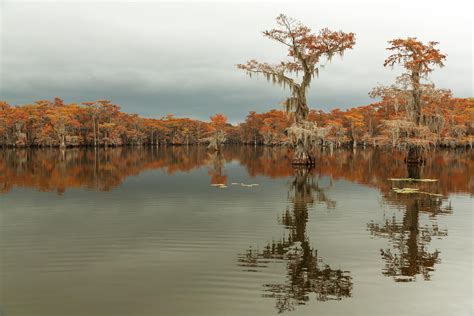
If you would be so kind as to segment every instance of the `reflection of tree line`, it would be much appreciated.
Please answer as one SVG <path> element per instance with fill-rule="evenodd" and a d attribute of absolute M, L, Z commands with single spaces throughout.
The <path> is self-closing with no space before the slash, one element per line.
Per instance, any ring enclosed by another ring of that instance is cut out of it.
<path fill-rule="evenodd" d="M 203 148 L 193 150 L 189 147 L 179 147 L 163 150 L 155 148 L 137 148 L 129 149 L 125 147 L 105 150 L 101 149 L 79 149 L 75 148 L 66 150 L 54 149 L 38 149 L 4 150 L 0 151 L 0 191 L 7 192 L 14 187 L 34 187 L 42 191 L 56 191 L 61 194 L 68 188 L 77 188 L 82 187 L 104 191 L 108 191 L 118 186 L 129 176 L 136 175 L 145 170 L 154 169 L 163 169 L 170 174 L 181 171 L 188 171 L 198 167 L 209 160 L 207 151 Z"/>
<path fill-rule="evenodd" d="M 405 153 L 396 151 L 391 152 L 375 150 L 367 150 L 354 152 L 347 150 L 340 150 L 331 154 L 320 152 L 317 158 L 317 163 L 314 169 L 314 174 L 327 175 L 334 179 L 343 179 L 369 186 L 378 188 L 383 192 L 387 192 L 391 190 L 391 183 L 386 179 L 391 178 L 404 178 L 408 176 L 408 170 L 407 165 L 403 162 Z M 469 193 L 474 194 L 474 178 L 470 175 L 474 174 L 474 151 L 470 150 L 466 151 L 462 150 L 457 151 L 451 150 L 440 150 L 431 152 L 426 154 L 426 160 L 423 166 L 423 178 L 439 179 L 439 193 L 445 195 L 455 192 Z M 418 169 L 408 166 L 415 174 Z"/>
<path fill-rule="evenodd" d="M 292 206 L 283 213 L 280 222 L 288 232 L 288 237 L 284 237 L 279 241 L 274 241 L 259 251 L 251 248 L 244 254 L 239 255 L 239 265 L 246 268 L 246 270 L 256 272 L 265 267 L 271 262 L 285 262 L 287 276 L 285 282 L 266 284 L 264 297 L 276 298 L 276 307 L 279 312 L 294 310 L 297 305 L 305 304 L 309 299 L 309 294 L 315 294 L 317 300 L 323 301 L 332 300 L 339 300 L 345 297 L 350 297 L 352 290 L 352 280 L 349 272 L 332 268 L 321 261 L 316 250 L 311 247 L 309 237 L 306 230 L 308 218 L 308 208 L 312 206 L 314 202 L 324 203 L 329 207 L 335 207 L 335 201 L 329 199 L 307 169 L 297 169 L 289 191 L 289 199 Z"/>
<path fill-rule="evenodd" d="M 46 191 L 56 190 L 61 192 L 68 188 L 84 187 L 101 190 L 109 190 L 119 185 L 127 177 L 151 169 L 161 169 L 169 173 L 188 171 L 211 164 L 214 158 L 204 147 L 175 146 L 175 147 L 142 148 L 86 149 L 72 149 L 0 150 L 0 190 L 7 191 L 16 186 L 37 188 Z M 403 162 L 403 153 L 388 153 L 370 149 L 354 153 L 350 151 L 320 152 L 316 154 L 316 165 L 310 172 L 315 175 L 329 176 L 334 179 L 343 179 L 378 188 L 383 192 L 388 192 L 392 188 L 386 179 L 392 177 L 406 177 L 406 166 Z M 474 174 L 473 151 L 438 151 L 429 156 L 423 168 L 424 177 L 439 179 L 439 193 L 446 195 L 452 192 L 461 192 L 474 193 L 474 181 L 470 175 Z M 284 148 L 255 147 L 251 146 L 230 146 L 223 149 L 219 159 L 223 162 L 234 160 L 246 168 L 250 176 L 265 175 L 273 178 L 293 176 L 294 171 L 290 164 L 291 152 Z"/>

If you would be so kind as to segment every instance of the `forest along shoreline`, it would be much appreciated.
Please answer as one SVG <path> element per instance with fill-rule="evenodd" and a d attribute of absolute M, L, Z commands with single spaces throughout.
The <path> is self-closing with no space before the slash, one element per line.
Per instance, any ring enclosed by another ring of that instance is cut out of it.
<path fill-rule="evenodd" d="M 61 98 L 51 100 L 42 100 L 29 104 L 13 106 L 5 102 L 0 102 L 0 147 L 91 147 L 158 145 L 185 145 L 208 144 L 216 140 L 223 144 L 244 144 L 278 146 L 290 146 L 287 129 L 293 124 L 293 118 L 283 110 L 273 110 L 262 113 L 250 112 L 243 123 L 233 125 L 228 123 L 226 116 L 220 114 L 212 115 L 209 122 L 186 118 L 178 118 L 171 114 L 158 118 L 147 118 L 121 111 L 119 106 L 107 100 L 100 100 L 93 102 L 73 103 L 65 104 Z M 366 146 L 403 148 L 403 138 L 407 136 L 402 126 L 397 126 L 397 117 L 405 113 L 402 106 L 394 107 L 393 102 L 382 101 L 346 110 L 334 109 L 329 112 L 309 110 L 308 120 L 327 130 L 325 134 L 320 136 L 319 144 L 328 147 Z M 430 146 L 451 147 L 472 147 L 474 140 L 474 98 L 448 98 L 424 108 L 423 120 L 427 130 L 423 137 L 429 140 Z"/>

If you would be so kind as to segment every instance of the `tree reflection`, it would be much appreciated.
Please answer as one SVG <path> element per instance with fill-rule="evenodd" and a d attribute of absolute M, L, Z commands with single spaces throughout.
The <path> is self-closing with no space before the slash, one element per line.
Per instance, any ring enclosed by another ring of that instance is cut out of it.
<path fill-rule="evenodd" d="M 170 174 L 178 172 L 189 172 L 195 169 L 211 165 L 209 172 L 214 174 L 214 162 L 223 166 L 226 161 L 237 161 L 251 177 L 261 175 L 273 178 L 293 176 L 294 172 L 291 166 L 291 151 L 285 148 L 256 147 L 252 146 L 228 146 L 223 148 L 220 156 L 212 155 L 204 146 L 175 146 L 171 147 L 160 146 L 156 147 L 124 147 L 104 149 L 76 148 L 60 149 L 0 149 L 0 193 L 7 192 L 16 187 L 34 188 L 43 191 L 56 191 L 60 194 L 71 188 L 85 188 L 103 191 L 109 191 L 120 185 L 127 177 L 136 175 L 147 170 L 161 170 Z M 402 162 L 403 154 L 399 152 L 386 152 L 369 149 L 356 153 L 345 150 L 339 150 L 333 155 L 324 152 L 316 153 L 316 165 L 311 173 L 336 179 L 342 179 L 380 189 L 384 194 L 392 189 L 386 178 L 406 176 L 406 167 Z M 444 195 L 454 192 L 462 192 L 474 194 L 472 175 L 474 171 L 474 151 L 454 151 L 438 151 L 427 157 L 423 172 L 425 177 L 438 179 L 438 192 Z M 415 179 L 417 169 L 409 172 Z"/>
<path fill-rule="evenodd" d="M 162 169 L 171 174 L 178 172 L 187 172 L 208 163 L 209 157 L 205 148 L 197 147 L 191 149 L 184 147 L 157 148 L 151 147 L 135 147 L 131 148 L 123 147 L 104 150 L 74 148 L 65 150 L 51 149 L 40 149 L 0 150 L 0 192 L 8 192 L 14 187 L 34 187 L 41 191 L 56 191 L 60 194 L 71 188 L 86 188 L 103 191 L 108 191 L 120 185 L 128 177 L 150 169 Z"/>
<path fill-rule="evenodd" d="M 417 275 L 421 275 L 424 280 L 429 280 L 436 264 L 440 263 L 440 253 L 437 249 L 429 251 L 429 244 L 434 237 L 440 238 L 448 235 L 447 229 L 440 229 L 435 221 L 437 215 L 452 212 L 451 207 L 445 205 L 446 199 L 439 193 L 438 182 L 407 181 L 401 180 L 393 183 L 396 189 L 388 192 L 382 197 L 387 204 L 403 209 L 402 219 L 397 213 L 381 224 L 372 222 L 368 224 L 368 228 L 373 236 L 389 238 L 389 248 L 381 249 L 381 255 L 385 263 L 382 274 L 391 277 L 398 282 L 408 282 L 416 280 Z M 409 179 L 421 179 L 422 167 L 418 164 L 408 164 L 407 168 Z M 430 224 L 421 224 L 421 214 L 427 214 L 431 219 Z M 401 187 L 410 189 L 409 193 L 396 192 Z"/>
<path fill-rule="evenodd" d="M 223 170 L 225 163 L 225 159 L 221 151 L 216 151 L 208 154 L 210 159 L 208 174 L 211 176 L 211 184 L 216 185 L 226 185 L 227 183 L 227 176 L 223 174 Z"/>
<path fill-rule="evenodd" d="M 310 170 L 303 168 L 295 169 L 295 176 L 290 186 L 289 197 L 291 204 L 291 209 L 287 209 L 282 215 L 279 221 L 288 232 L 288 236 L 268 244 L 262 251 L 248 249 L 246 253 L 239 256 L 238 261 L 240 266 L 245 267 L 247 271 L 257 271 L 273 261 L 285 261 L 287 274 L 285 283 L 272 283 L 264 284 L 265 292 L 263 296 L 276 299 L 276 308 L 279 313 L 294 310 L 297 305 L 306 304 L 311 294 L 315 294 L 318 301 L 339 300 L 345 297 L 350 297 L 352 290 L 352 280 L 349 272 L 338 269 L 333 269 L 319 258 L 317 251 L 311 247 L 309 238 L 306 229 L 308 218 L 308 208 L 312 206 L 314 202 L 323 203 L 330 208 L 335 207 L 335 201 L 328 198 L 318 183 L 311 175 Z"/>

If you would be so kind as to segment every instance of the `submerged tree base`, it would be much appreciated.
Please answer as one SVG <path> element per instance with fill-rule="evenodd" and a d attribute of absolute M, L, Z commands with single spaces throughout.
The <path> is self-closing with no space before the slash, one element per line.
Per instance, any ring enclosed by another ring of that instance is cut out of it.
<path fill-rule="evenodd" d="M 411 164 L 419 165 L 423 164 L 424 161 L 422 153 L 422 148 L 412 147 L 410 147 L 408 153 L 407 157 L 405 158 L 405 162 L 410 165 Z"/>
<path fill-rule="evenodd" d="M 424 163 L 424 161 L 421 148 L 413 147 L 411 147 L 408 152 L 408 156 L 406 157 L 405 161 L 407 165 L 408 177 L 411 178 L 416 179 L 420 179 L 421 177 L 421 167 Z"/>
<path fill-rule="evenodd" d="M 297 166 L 306 167 L 311 167 L 315 166 L 315 160 L 312 154 L 310 154 L 311 150 L 305 150 L 302 144 L 300 142 L 298 147 L 297 145 L 296 147 L 296 151 L 293 157 L 292 162 L 293 167 Z"/>

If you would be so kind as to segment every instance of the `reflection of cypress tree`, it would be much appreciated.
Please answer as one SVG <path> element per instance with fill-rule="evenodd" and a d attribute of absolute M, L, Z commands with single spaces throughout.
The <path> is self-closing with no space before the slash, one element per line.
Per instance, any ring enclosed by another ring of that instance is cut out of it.
<path fill-rule="evenodd" d="M 443 198 L 437 195 L 422 190 L 423 184 L 418 182 L 417 186 L 421 193 L 401 194 L 394 192 L 390 192 L 383 198 L 387 201 L 399 205 L 404 205 L 405 211 L 401 222 L 394 215 L 391 220 L 386 220 L 384 224 L 369 223 L 368 227 L 372 235 L 385 237 L 390 239 L 391 248 L 381 249 L 381 254 L 386 263 L 383 273 L 384 275 L 393 277 L 396 282 L 406 282 L 415 280 L 417 275 L 422 275 L 425 280 L 430 280 L 430 271 L 434 271 L 434 265 L 440 262 L 439 253 L 438 249 L 432 252 L 428 251 L 427 247 L 432 237 L 440 237 L 448 235 L 446 230 L 440 230 L 435 223 L 430 226 L 426 225 L 420 226 L 420 213 L 425 212 L 433 216 L 437 214 L 450 212 L 450 208 L 443 208 Z M 408 166 L 408 173 L 410 178 L 420 178 L 421 169 L 419 164 L 415 165 L 413 164 Z"/>
<path fill-rule="evenodd" d="M 225 164 L 225 159 L 221 151 L 214 151 L 216 152 L 209 153 L 210 161 L 208 174 L 211 176 L 211 184 L 226 184 L 227 182 L 227 176 L 222 173 L 223 168 Z"/>
<path fill-rule="evenodd" d="M 288 237 L 267 245 L 262 251 L 248 250 L 246 254 L 239 256 L 239 265 L 245 267 L 250 271 L 256 272 L 260 268 L 265 268 L 270 261 L 283 260 L 287 263 L 287 281 L 282 284 L 264 284 L 265 292 L 264 297 L 271 297 L 276 299 L 276 307 L 280 313 L 289 310 L 294 310 L 296 305 L 303 304 L 309 300 L 309 294 L 315 293 L 317 300 L 323 301 L 332 300 L 339 300 L 345 297 L 351 297 L 352 283 L 349 272 L 338 269 L 333 269 L 318 258 L 317 252 L 311 248 L 306 231 L 306 226 L 308 218 L 308 207 L 314 203 L 315 199 L 313 192 L 317 193 L 317 202 L 326 203 L 328 207 L 333 207 L 335 202 L 328 199 L 318 185 L 309 175 L 309 169 L 297 169 L 289 194 L 292 205 L 291 212 L 288 208 L 279 221 L 289 232 Z"/>

